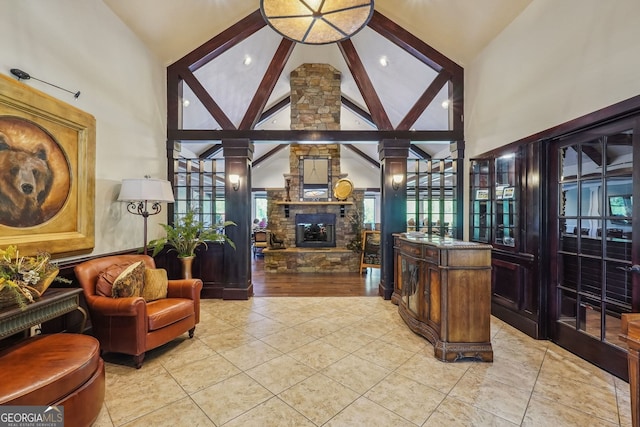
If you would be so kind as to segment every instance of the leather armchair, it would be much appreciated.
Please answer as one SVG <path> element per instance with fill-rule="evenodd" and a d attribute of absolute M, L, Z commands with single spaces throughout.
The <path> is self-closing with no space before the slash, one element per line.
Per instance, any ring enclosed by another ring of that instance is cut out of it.
<path fill-rule="evenodd" d="M 119 255 L 93 259 L 77 265 L 74 270 L 85 296 L 93 329 L 93 335 L 99 340 L 102 353 L 114 352 L 132 355 L 136 369 L 141 367 L 146 351 L 161 346 L 188 331 L 190 339 L 194 335 L 195 325 L 199 323 L 200 307 L 200 294 L 203 282 L 199 279 L 169 280 L 167 298 L 147 302 L 141 297 L 110 298 L 96 294 L 96 284 L 100 273 L 112 265 L 136 262 L 142 260 L 147 268 L 155 268 L 155 261 L 148 255 Z"/>

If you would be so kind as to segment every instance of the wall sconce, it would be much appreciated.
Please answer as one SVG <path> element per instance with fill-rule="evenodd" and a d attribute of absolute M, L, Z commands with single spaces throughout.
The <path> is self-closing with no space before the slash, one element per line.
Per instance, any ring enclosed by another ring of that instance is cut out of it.
<path fill-rule="evenodd" d="M 173 192 L 170 181 L 155 179 L 151 179 L 147 176 L 143 179 L 123 179 L 118 201 L 127 202 L 127 212 L 136 215 L 141 215 L 144 219 L 144 254 L 147 255 L 147 220 L 150 215 L 155 215 L 161 212 L 161 202 L 174 203 Z M 150 206 L 147 204 L 151 202 Z"/>
<path fill-rule="evenodd" d="M 238 191 L 240 182 L 240 176 L 237 174 L 230 174 L 229 176 L 229 180 L 232 185 L 232 187 L 234 191 Z"/>
<path fill-rule="evenodd" d="M 392 187 L 394 191 L 396 191 L 400 188 L 400 184 L 403 182 L 404 178 L 405 177 L 401 174 L 394 174 L 392 177 Z"/>

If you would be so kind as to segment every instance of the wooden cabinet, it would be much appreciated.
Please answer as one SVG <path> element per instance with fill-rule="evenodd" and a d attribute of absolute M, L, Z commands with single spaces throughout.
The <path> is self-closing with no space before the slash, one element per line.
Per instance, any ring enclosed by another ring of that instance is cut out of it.
<path fill-rule="evenodd" d="M 536 339 L 545 338 L 546 326 L 540 304 L 544 291 L 540 278 L 540 234 L 543 218 L 539 211 L 541 201 L 540 184 L 541 169 L 540 158 L 541 145 L 538 141 L 519 146 L 508 146 L 482 155 L 470 162 L 470 203 L 469 240 L 480 243 L 492 244 L 492 314 Z"/>
<path fill-rule="evenodd" d="M 439 360 L 451 362 L 470 359 L 488 362 L 494 360 L 490 340 L 491 292 L 491 245 L 466 242 L 438 236 L 412 237 L 406 234 L 396 234 L 394 240 L 396 281 L 392 301 L 398 305 L 399 313 L 411 330 L 427 338 L 434 346 L 434 354 Z"/>

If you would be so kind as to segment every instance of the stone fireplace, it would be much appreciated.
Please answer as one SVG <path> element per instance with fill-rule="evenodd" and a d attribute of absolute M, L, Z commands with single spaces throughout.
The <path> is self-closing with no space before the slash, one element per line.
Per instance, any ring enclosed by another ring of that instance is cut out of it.
<path fill-rule="evenodd" d="M 336 218 L 335 214 L 315 214 L 317 213 L 307 214 L 296 214 L 295 225 L 295 239 L 296 247 L 310 247 L 314 248 L 325 247 L 336 247 L 335 234 L 335 230 Z"/>
<path fill-rule="evenodd" d="M 358 272 L 361 256 L 345 247 L 356 237 L 349 219 L 357 208 L 362 213 L 364 196 L 364 190 L 354 190 L 349 200 L 337 201 L 333 195 L 333 188 L 338 180 L 348 175 L 340 170 L 340 146 L 336 144 L 309 144 L 291 143 L 289 155 L 290 171 L 283 178 L 283 188 L 267 189 L 268 230 L 284 240 L 286 249 L 268 249 L 264 251 L 266 272 L 315 272 L 320 273 L 343 272 Z M 340 73 L 328 64 L 304 64 L 291 72 L 291 130 L 339 130 L 341 100 Z M 327 177 L 324 197 L 316 198 L 306 198 L 304 164 L 306 159 L 321 159 L 327 163 L 326 171 Z"/>

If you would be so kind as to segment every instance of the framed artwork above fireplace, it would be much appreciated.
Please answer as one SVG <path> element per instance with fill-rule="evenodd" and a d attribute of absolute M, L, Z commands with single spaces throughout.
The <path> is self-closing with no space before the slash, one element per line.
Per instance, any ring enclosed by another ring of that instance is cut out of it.
<path fill-rule="evenodd" d="M 301 156 L 299 165 L 300 181 L 300 199 L 312 201 L 326 201 L 331 200 L 332 179 L 331 172 L 332 168 L 331 157 L 315 156 Z"/>

